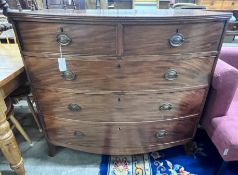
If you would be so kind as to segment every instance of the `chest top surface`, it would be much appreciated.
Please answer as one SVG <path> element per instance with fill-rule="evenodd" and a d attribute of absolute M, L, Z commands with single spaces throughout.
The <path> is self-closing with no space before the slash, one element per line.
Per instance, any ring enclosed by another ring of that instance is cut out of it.
<path fill-rule="evenodd" d="M 25 18 L 32 19 L 57 19 L 62 20 L 66 19 L 71 20 L 89 19 L 94 20 L 113 20 L 111 21 L 120 20 L 148 20 L 146 21 L 155 20 L 161 21 L 180 20 L 180 19 L 187 20 L 196 20 L 223 19 L 225 20 L 231 17 L 230 13 L 221 12 L 217 12 L 202 10 L 180 9 L 172 9 L 150 10 L 137 10 L 129 9 L 123 10 L 125 9 L 94 10 L 79 10 L 65 9 L 67 10 L 59 9 L 43 9 L 45 10 L 28 11 L 24 11 L 20 12 L 15 10 L 11 10 L 8 12 L 8 16 L 17 19 Z"/>

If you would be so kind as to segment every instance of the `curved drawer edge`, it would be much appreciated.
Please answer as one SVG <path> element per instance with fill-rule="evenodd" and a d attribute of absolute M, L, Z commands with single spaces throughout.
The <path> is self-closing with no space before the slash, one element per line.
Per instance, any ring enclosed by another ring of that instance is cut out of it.
<path fill-rule="evenodd" d="M 124 155 L 143 154 L 153 152 L 164 149 L 169 148 L 175 146 L 184 145 L 190 142 L 193 138 L 190 138 L 173 142 L 160 144 L 150 146 L 146 147 L 124 148 L 121 149 L 116 147 L 94 147 L 82 146 L 78 146 L 57 142 L 50 140 L 47 137 L 47 140 L 51 143 L 56 146 L 60 146 L 76 150 L 79 150 L 85 152 L 97 154 L 114 155 Z"/>
<path fill-rule="evenodd" d="M 163 120 L 156 120 L 148 121 L 132 122 L 117 122 L 119 121 L 115 122 L 100 122 L 96 121 L 98 122 L 89 121 L 77 120 L 67 118 L 51 117 L 53 116 L 49 117 L 46 117 L 48 121 L 49 119 L 50 118 L 55 119 L 63 121 L 74 122 L 79 122 L 85 124 L 90 124 L 94 125 L 92 124 L 98 125 L 96 124 L 105 125 L 111 124 L 114 125 L 118 125 L 116 124 L 120 125 L 122 124 L 135 125 L 144 124 L 157 122 L 168 121 L 172 121 L 181 120 L 189 118 L 198 118 L 200 114 L 191 114 L 193 115 L 184 116 L 180 116 L 175 118 L 171 118 Z"/>

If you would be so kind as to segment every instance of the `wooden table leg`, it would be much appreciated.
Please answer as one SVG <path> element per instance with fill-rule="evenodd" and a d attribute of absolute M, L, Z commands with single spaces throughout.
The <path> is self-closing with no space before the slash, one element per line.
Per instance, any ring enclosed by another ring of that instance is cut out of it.
<path fill-rule="evenodd" d="M 4 156 L 8 161 L 10 164 L 11 168 L 15 171 L 17 175 L 25 175 L 25 171 L 23 161 L 23 157 L 22 159 L 21 154 L 15 138 L 8 122 L 6 119 L 5 110 L 6 112 L 6 106 L 4 100 L 0 93 L 0 145 L 1 151 L 2 151 Z"/>

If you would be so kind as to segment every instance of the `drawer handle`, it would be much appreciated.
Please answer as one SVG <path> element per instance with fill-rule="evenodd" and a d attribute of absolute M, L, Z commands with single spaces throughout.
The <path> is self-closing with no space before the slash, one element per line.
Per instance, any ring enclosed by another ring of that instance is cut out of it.
<path fill-rule="evenodd" d="M 178 74 L 176 70 L 174 69 L 171 69 L 167 70 L 164 76 L 164 78 L 167 80 L 171 80 L 169 81 L 175 80 L 178 76 Z"/>
<path fill-rule="evenodd" d="M 177 33 L 173 35 L 169 40 L 170 45 L 173 47 L 177 47 L 181 46 L 184 42 L 184 37 L 181 33 Z"/>
<path fill-rule="evenodd" d="M 71 81 L 76 79 L 76 74 L 74 72 L 67 70 L 62 72 L 62 76 L 64 80 Z"/>
<path fill-rule="evenodd" d="M 82 108 L 77 104 L 69 104 L 68 107 L 69 110 L 73 112 L 76 112 L 81 111 Z"/>
<path fill-rule="evenodd" d="M 83 132 L 79 131 L 75 131 L 74 134 L 74 136 L 81 138 L 85 136 L 85 134 Z"/>
<path fill-rule="evenodd" d="M 57 35 L 57 37 L 56 41 L 61 45 L 66 46 L 70 44 L 72 40 L 68 35 L 62 32 L 61 33 Z"/>
<path fill-rule="evenodd" d="M 159 107 L 160 111 L 168 111 L 172 110 L 173 107 L 172 104 L 168 103 L 165 103 L 163 104 Z"/>
<path fill-rule="evenodd" d="M 158 130 L 160 131 L 156 132 L 155 136 L 157 139 L 161 139 L 167 136 L 168 132 L 165 130 Z"/>

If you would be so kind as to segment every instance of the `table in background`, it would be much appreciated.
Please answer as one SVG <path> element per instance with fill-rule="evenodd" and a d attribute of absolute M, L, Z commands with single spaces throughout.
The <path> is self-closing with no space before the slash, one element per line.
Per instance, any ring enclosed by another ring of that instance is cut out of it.
<path fill-rule="evenodd" d="M 20 151 L 15 138 L 7 120 L 6 119 L 5 111 L 7 110 L 4 100 L 7 96 L 21 85 L 26 83 L 26 77 L 20 53 L 17 44 L 1 44 L 0 47 L 0 147 L 3 154 L 10 164 L 11 168 L 15 171 L 17 175 L 24 175 L 25 173 L 23 161 Z"/>

